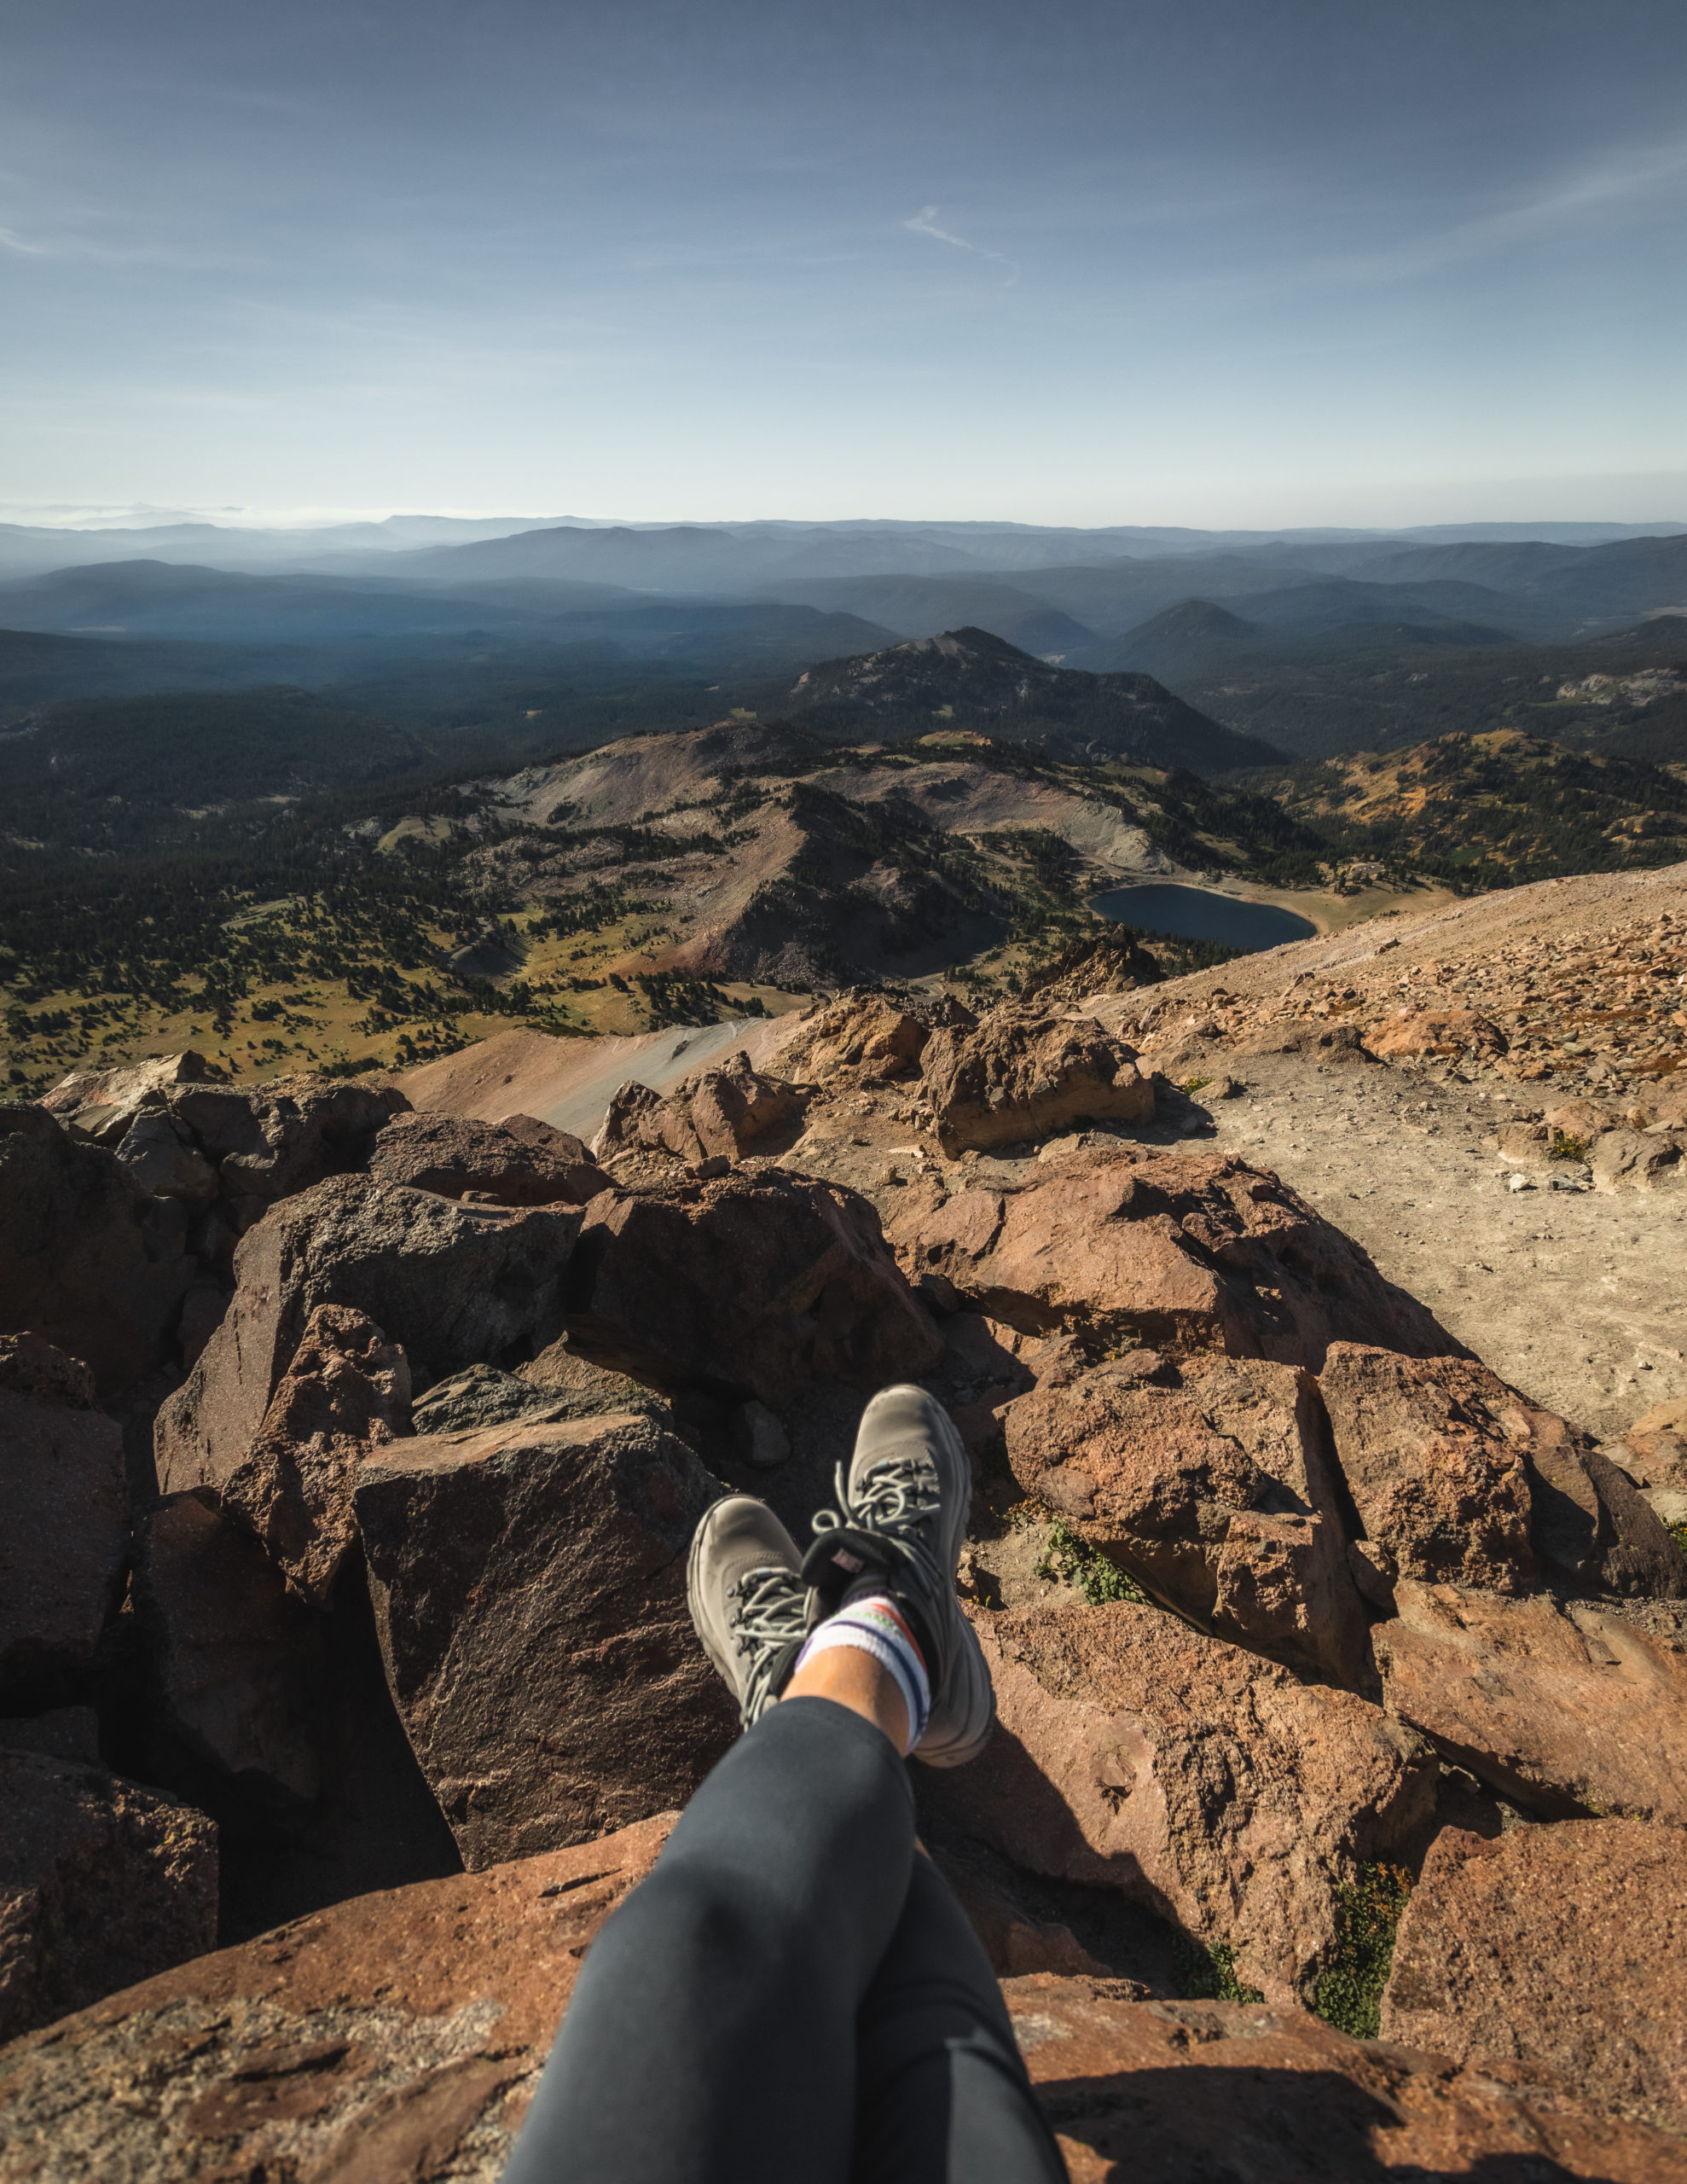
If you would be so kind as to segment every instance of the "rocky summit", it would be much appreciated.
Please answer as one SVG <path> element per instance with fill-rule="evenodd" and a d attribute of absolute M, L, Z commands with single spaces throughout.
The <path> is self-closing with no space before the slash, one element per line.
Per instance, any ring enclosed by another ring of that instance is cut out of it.
<path fill-rule="evenodd" d="M 513 1032 L 407 1075 L 223 1083 L 193 1054 L 79 1072 L 0 1120 L 0 2182 L 496 2179 L 585 1953 L 737 1726 L 685 1612 L 685 1553 L 700 1514 L 729 1490 L 761 1493 L 802 1537 L 877 1387 L 915 1380 L 949 1409 L 976 1467 L 960 1591 L 996 1682 L 1000 1726 L 974 1765 L 914 1772 L 923 1834 L 988 1950 L 1074 2180 L 1686 2179 L 1687 1384 L 1680 1372 L 1687 873 L 1524 888 L 1171 979 L 1130 938 L 1082 939 L 990 1008 L 929 980 L 848 988 L 631 1069 L 618 1043 Z M 1595 1275 L 1572 1318 L 1520 1267 L 1492 1310 L 1405 1246 L 1431 1131 L 1476 1129 L 1441 1238 L 1533 1205 L 1623 1228 L 1662 1269 L 1618 1358 Z M 625 747 L 525 784 L 530 799 L 644 799 Z M 867 707 L 954 664 L 903 647 L 813 703 Z M 1027 668 L 977 646 L 981 690 Z"/>

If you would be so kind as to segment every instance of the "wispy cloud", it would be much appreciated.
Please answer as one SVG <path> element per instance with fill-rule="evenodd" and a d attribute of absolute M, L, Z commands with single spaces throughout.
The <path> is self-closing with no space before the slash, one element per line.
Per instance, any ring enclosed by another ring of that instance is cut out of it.
<path fill-rule="evenodd" d="M 43 246 L 31 242 L 9 228 L 0 226 L 0 247 L 21 254 L 34 256 L 43 256 L 50 254 Z"/>
<path fill-rule="evenodd" d="M 1018 279 L 1020 269 L 1017 264 L 1006 254 L 974 243 L 938 224 L 939 206 L 929 204 L 901 224 L 907 231 L 928 236 L 944 244 L 1008 268 L 1005 286 L 1012 286 Z"/>
<path fill-rule="evenodd" d="M 1667 195 L 1687 181 L 1687 137 L 1620 153 L 1557 179 L 1468 219 L 1388 251 L 1335 260 L 1327 270 L 1339 276 L 1386 280 L 1410 277 L 1489 254 L 1510 244 L 1557 234 L 1587 219 L 1634 202 Z"/>

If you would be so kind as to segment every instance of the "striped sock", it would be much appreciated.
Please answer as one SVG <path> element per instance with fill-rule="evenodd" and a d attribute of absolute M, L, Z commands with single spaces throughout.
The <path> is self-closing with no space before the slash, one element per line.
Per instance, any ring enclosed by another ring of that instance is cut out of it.
<path fill-rule="evenodd" d="M 902 1612 L 887 1590 L 863 1589 L 807 1638 L 793 1667 L 792 1674 L 817 1653 L 845 1646 L 867 1653 L 893 1677 L 903 1699 L 908 1723 L 908 1737 L 903 1757 L 912 1751 L 925 1731 L 931 1705 L 930 1681 L 925 1661 Z"/>

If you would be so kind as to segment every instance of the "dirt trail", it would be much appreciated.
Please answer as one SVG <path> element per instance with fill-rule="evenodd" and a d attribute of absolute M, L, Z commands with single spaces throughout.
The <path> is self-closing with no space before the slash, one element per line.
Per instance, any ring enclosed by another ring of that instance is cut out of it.
<path fill-rule="evenodd" d="M 1365 1247 L 1384 1275 L 1426 1303 L 1451 1331 L 1526 1393 L 1608 1438 L 1654 1404 L 1687 1397 L 1687 1188 L 1677 1182 L 1650 1192 L 1553 1188 L 1549 1170 L 1500 1159 L 1494 1136 L 1522 1103 L 1514 1093 L 1475 1085 L 1439 1085 L 1383 1064 L 1323 1064 L 1296 1054 L 1237 1059 L 1249 1091 L 1209 1106 L 1216 1143 L 1278 1175 Z M 1514 1194 L 1507 1179 L 1527 1171 L 1535 1187 Z"/>

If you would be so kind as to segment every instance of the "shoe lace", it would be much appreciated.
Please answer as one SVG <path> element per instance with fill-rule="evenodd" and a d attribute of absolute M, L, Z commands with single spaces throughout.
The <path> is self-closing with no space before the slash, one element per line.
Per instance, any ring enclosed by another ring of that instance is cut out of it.
<path fill-rule="evenodd" d="M 822 1507 L 811 1519 L 815 1535 L 848 1527 L 867 1531 L 893 1551 L 926 1586 L 942 1593 L 943 1578 L 924 1527 L 941 1509 L 941 1490 L 931 1462 L 910 1455 L 887 1458 L 872 1467 L 858 1484 L 852 1501 L 849 1491 L 846 1466 L 838 1464 L 835 1472 L 836 1508 Z"/>
<path fill-rule="evenodd" d="M 772 1679 L 788 1647 L 805 1635 L 807 1625 L 806 1591 L 791 1570 L 777 1565 L 759 1565 L 745 1572 L 728 1590 L 737 1652 L 749 1659 L 741 1710 L 744 1724 L 751 1727 L 773 1698 Z"/>

